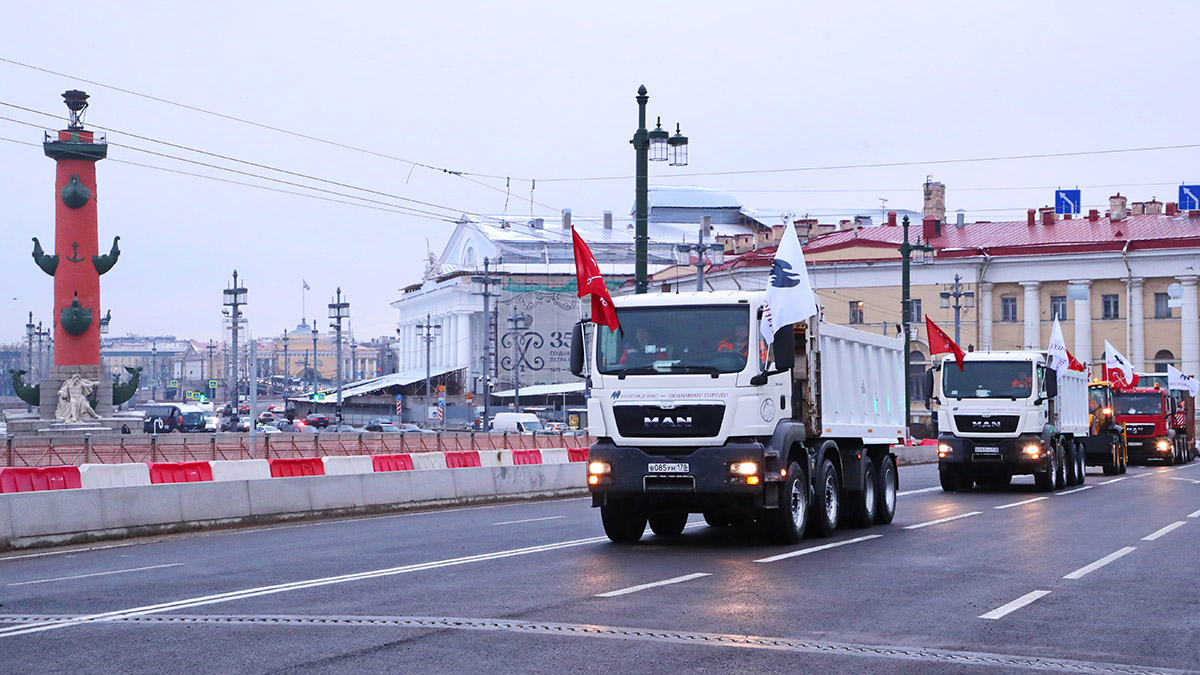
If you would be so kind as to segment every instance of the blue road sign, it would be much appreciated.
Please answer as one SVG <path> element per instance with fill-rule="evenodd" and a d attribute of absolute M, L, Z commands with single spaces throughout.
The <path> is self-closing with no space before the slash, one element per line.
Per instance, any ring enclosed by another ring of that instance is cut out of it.
<path fill-rule="evenodd" d="M 1055 195 L 1055 211 L 1056 215 L 1077 214 L 1081 213 L 1081 190 L 1076 189 L 1072 190 L 1056 190 Z"/>
<path fill-rule="evenodd" d="M 1179 210 L 1200 210 L 1200 185 L 1182 185 L 1179 187 L 1178 200 Z"/>

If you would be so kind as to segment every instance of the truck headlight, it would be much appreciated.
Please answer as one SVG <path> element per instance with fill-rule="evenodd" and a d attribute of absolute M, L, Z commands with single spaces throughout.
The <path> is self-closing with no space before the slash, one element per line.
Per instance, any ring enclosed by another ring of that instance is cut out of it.
<path fill-rule="evenodd" d="M 952 452 L 952 447 L 947 444 L 942 443 L 938 447 L 938 454 L 940 458 L 944 457 Z"/>
<path fill-rule="evenodd" d="M 1023 449 L 1024 454 L 1034 459 L 1040 458 L 1041 452 L 1041 445 L 1032 443 L 1026 445 Z"/>
<path fill-rule="evenodd" d="M 1158 450 L 1164 452 L 1169 449 L 1169 441 L 1165 439 L 1158 439 L 1156 446 Z"/>
<path fill-rule="evenodd" d="M 606 462 L 590 462 L 588 465 L 588 472 L 590 475 L 611 474 L 611 465 Z"/>
<path fill-rule="evenodd" d="M 758 464 L 755 462 L 736 462 L 730 465 L 731 474 L 746 476 L 758 475 Z"/>

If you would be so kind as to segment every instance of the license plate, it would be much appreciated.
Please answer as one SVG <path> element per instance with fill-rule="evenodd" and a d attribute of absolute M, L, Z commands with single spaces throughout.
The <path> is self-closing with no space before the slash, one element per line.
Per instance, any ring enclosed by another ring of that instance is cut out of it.
<path fill-rule="evenodd" d="M 1000 451 L 999 447 L 995 446 L 975 446 L 975 452 L 979 453 L 994 454 L 998 454 Z"/>
<path fill-rule="evenodd" d="M 648 467 L 649 473 L 689 473 L 689 463 L 651 463 Z"/>

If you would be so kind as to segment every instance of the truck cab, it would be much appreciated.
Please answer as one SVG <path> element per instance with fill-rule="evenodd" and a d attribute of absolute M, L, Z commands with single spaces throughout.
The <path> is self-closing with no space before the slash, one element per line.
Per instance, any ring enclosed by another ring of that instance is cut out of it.
<path fill-rule="evenodd" d="M 1178 435 L 1174 426 L 1174 408 L 1167 389 L 1158 386 L 1140 387 L 1118 389 L 1114 396 L 1114 410 L 1118 423 L 1122 425 L 1126 434 L 1130 460 L 1142 463 L 1157 461 L 1170 465 L 1184 461 L 1186 453 L 1182 436 Z"/>
<path fill-rule="evenodd" d="M 1062 378 L 1048 365 L 1046 353 L 1033 351 L 998 351 L 966 353 L 961 369 L 952 356 L 945 358 L 937 367 L 938 437 L 939 475 L 943 489 L 949 493 L 971 488 L 976 483 L 985 487 L 1001 487 L 1009 484 L 1015 474 L 1033 474 L 1039 489 L 1051 490 L 1082 482 L 1085 475 L 1084 452 L 1079 439 L 1086 435 L 1088 402 L 1085 375 L 1067 370 Z"/>
<path fill-rule="evenodd" d="M 647 525 L 661 537 L 681 534 L 689 513 L 700 513 L 715 528 L 761 522 L 777 541 L 796 542 L 805 533 L 813 503 L 814 531 L 828 535 L 837 527 L 844 504 L 849 519 L 864 526 L 893 518 L 898 481 L 889 445 L 905 438 L 901 341 L 812 320 L 780 329 L 771 345 L 758 333 L 766 296 L 762 292 L 707 292 L 616 297 L 620 331 L 598 326 L 586 338 L 578 324 L 572 344 L 572 371 L 589 378 L 588 420 L 590 434 L 599 438 L 589 449 L 588 484 L 608 536 L 616 542 L 637 542 Z"/>

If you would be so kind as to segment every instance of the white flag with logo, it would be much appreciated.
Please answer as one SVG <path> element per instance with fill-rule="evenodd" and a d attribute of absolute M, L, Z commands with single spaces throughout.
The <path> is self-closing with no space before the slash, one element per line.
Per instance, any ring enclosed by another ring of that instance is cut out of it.
<path fill-rule="evenodd" d="M 807 319 L 817 314 L 816 297 L 810 282 L 802 250 L 793 224 L 789 219 L 782 236 L 769 275 L 766 298 L 760 330 L 767 343 L 773 343 L 775 334 L 779 329 Z"/>
<path fill-rule="evenodd" d="M 1168 389 L 1175 390 L 1182 390 L 1187 391 L 1194 397 L 1200 394 L 1200 382 L 1193 376 L 1188 375 L 1168 364 L 1167 368 L 1168 380 Z"/>
<path fill-rule="evenodd" d="M 1126 386 L 1131 386 L 1135 381 L 1133 368 L 1130 362 L 1121 354 L 1105 339 L 1105 347 L 1106 365 L 1110 378 L 1114 383 Z M 1124 382 L 1117 382 L 1112 375 L 1113 371 L 1119 371 Z"/>
<path fill-rule="evenodd" d="M 1061 376 L 1069 365 L 1069 357 L 1058 318 L 1056 316 L 1054 322 L 1050 339 L 1047 351 L 1049 355 L 1053 356 L 1053 360 L 1051 364 L 1052 368 Z"/>

